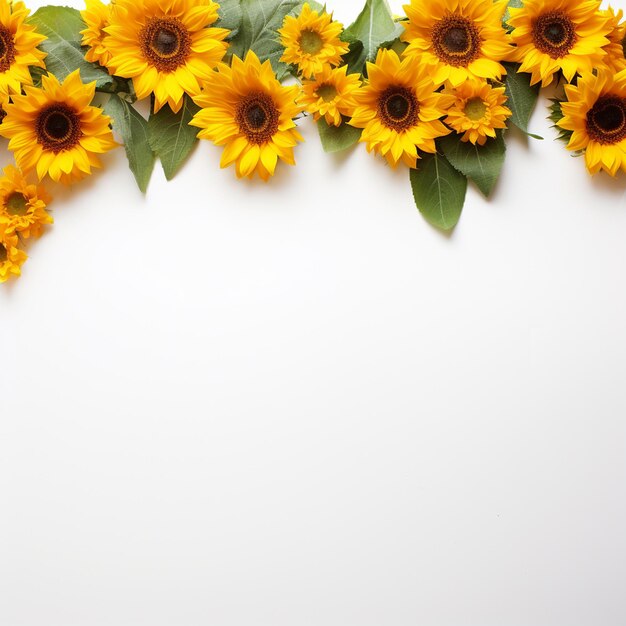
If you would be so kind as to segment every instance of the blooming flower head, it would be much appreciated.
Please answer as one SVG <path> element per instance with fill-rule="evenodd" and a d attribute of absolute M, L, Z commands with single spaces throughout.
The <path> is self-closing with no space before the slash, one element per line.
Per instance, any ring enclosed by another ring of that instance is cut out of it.
<path fill-rule="evenodd" d="M 306 78 L 310 78 L 323 70 L 324 66 L 328 65 L 335 67 L 341 63 L 341 57 L 348 52 L 349 45 L 339 39 L 344 27 L 339 22 L 333 21 L 332 16 L 324 11 L 321 14 L 311 9 L 309 4 L 305 3 L 298 17 L 286 16 L 282 28 L 278 31 L 281 37 L 281 43 L 286 48 L 281 60 L 286 63 L 297 65 L 300 73 Z"/>
<path fill-rule="evenodd" d="M 294 166 L 293 149 L 302 138 L 293 119 L 301 112 L 302 106 L 297 103 L 300 90 L 298 86 L 284 86 L 277 80 L 269 60 L 261 63 L 254 52 L 249 51 L 244 61 L 233 56 L 232 67 L 222 63 L 207 81 L 204 92 L 193 100 L 202 108 L 189 124 L 200 128 L 198 138 L 207 139 L 224 148 L 220 166 L 225 167 L 235 164 L 237 176 L 251 178 L 257 175 L 266 181 L 274 174 L 279 159 Z"/>

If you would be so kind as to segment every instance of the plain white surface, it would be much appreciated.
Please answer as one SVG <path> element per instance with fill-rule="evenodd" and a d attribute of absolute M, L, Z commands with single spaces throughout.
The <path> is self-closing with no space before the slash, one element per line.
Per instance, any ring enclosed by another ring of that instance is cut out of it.
<path fill-rule="evenodd" d="M 271 184 L 236 182 L 233 171 L 218 169 L 220 150 L 204 142 L 182 173 L 169 185 L 158 170 L 145 199 L 136 191 L 121 149 L 106 159 L 106 172 L 55 196 L 53 229 L 32 247 L 22 280 L 0 289 L 0 334 L 4 365 L 0 380 L 0 625 L 5 626 L 412 626 L 621 626 L 626 623 L 626 392 L 624 381 L 626 362 L 626 179 L 588 178 L 582 161 L 569 156 L 548 127 L 543 103 L 531 122 L 543 143 L 512 136 L 504 175 L 491 203 L 472 189 L 459 227 L 450 238 L 428 227 L 414 207 L 405 169 L 391 170 L 361 147 L 343 158 L 323 155 L 312 123 L 302 124 L 307 143 L 297 150 L 297 168 L 282 167 Z M 358 0 L 334 3 L 337 17 L 348 23 L 360 9 Z"/>

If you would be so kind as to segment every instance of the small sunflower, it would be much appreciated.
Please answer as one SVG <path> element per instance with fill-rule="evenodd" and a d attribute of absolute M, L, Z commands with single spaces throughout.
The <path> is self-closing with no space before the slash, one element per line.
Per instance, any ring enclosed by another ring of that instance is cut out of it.
<path fill-rule="evenodd" d="M 109 26 L 110 22 L 111 13 L 115 8 L 115 4 L 105 4 L 100 0 L 85 0 L 86 4 L 86 8 L 81 12 L 81 16 L 87 27 L 87 28 L 81 31 L 82 39 L 82 45 L 88 47 L 85 57 L 88 61 L 106 66 L 109 62 L 111 58 L 111 53 L 104 44 L 104 40 L 107 35 L 104 29 Z"/>
<path fill-rule="evenodd" d="M 18 247 L 19 241 L 16 234 L 8 231 L 0 224 L 0 283 L 4 283 L 12 276 L 21 276 L 21 267 L 27 258 L 26 253 Z"/>
<path fill-rule="evenodd" d="M 447 81 L 454 87 L 471 78 L 497 79 L 507 72 L 500 61 L 507 59 L 511 51 L 510 38 L 501 24 L 508 0 L 430 0 L 411 0 L 411 4 L 404 6 L 408 21 L 404 23 L 405 29 L 401 39 L 409 44 L 403 54 L 417 63 L 431 66 L 434 83 L 439 86 Z"/>
<path fill-rule="evenodd" d="M 626 68 L 626 61 L 624 48 L 626 41 L 626 21 L 622 21 L 623 13 L 621 9 L 616 12 L 610 7 L 602 13 L 608 18 L 611 29 L 608 35 L 610 43 L 604 47 L 606 55 L 603 59 L 606 66 L 611 70 L 616 73 Z"/>
<path fill-rule="evenodd" d="M 340 36 L 343 30 L 342 24 L 333 20 L 331 15 L 324 11 L 320 14 L 305 3 L 298 17 L 286 16 L 282 28 L 277 31 L 281 37 L 281 43 L 286 49 L 280 61 L 290 64 L 296 64 L 303 77 L 310 78 L 321 72 L 325 65 L 338 66 L 341 62 L 341 57 L 348 52 L 348 45 L 340 40 Z"/>
<path fill-rule="evenodd" d="M 572 132 L 567 148 L 573 151 L 584 150 L 587 169 L 592 175 L 603 170 L 614 176 L 621 169 L 626 171 L 626 69 L 614 75 L 610 71 L 602 69 L 596 74 L 586 74 L 579 78 L 577 84 L 565 86 L 567 101 L 561 103 L 563 118 L 557 123 L 559 127 Z"/>
<path fill-rule="evenodd" d="M 504 104 L 507 100 L 504 87 L 493 87 L 488 82 L 468 81 L 454 89 L 447 89 L 443 92 L 454 96 L 455 102 L 447 112 L 445 123 L 458 133 L 463 134 L 462 141 L 483 146 L 488 137 L 496 137 L 496 129 L 506 129 L 506 120 L 512 113 Z"/>
<path fill-rule="evenodd" d="M 8 233 L 17 232 L 24 238 L 32 237 L 39 237 L 43 230 L 43 226 L 53 222 L 52 217 L 47 213 L 46 208 L 49 198 L 43 187 L 39 185 L 29 184 L 21 173 L 14 166 L 8 166 L 4 171 L 4 176 L 0 178 L 0 228 L 4 228 Z"/>
<path fill-rule="evenodd" d="M 316 121 L 323 117 L 328 125 L 341 126 L 344 116 L 350 116 L 354 110 L 355 104 L 354 96 L 362 83 L 358 74 L 347 74 L 347 66 L 334 69 L 327 65 L 323 70 L 314 77 L 316 79 L 303 81 L 301 103 L 305 105 L 308 112 L 313 114 Z"/>
<path fill-rule="evenodd" d="M 0 0 L 0 93 L 21 93 L 22 85 L 31 85 L 32 83 L 29 67 L 34 66 L 44 68 L 44 61 L 45 54 L 36 47 L 47 38 L 37 32 L 35 27 L 25 22 L 30 12 L 21 1 Z"/>
<path fill-rule="evenodd" d="M 279 159 L 294 166 L 293 149 L 302 138 L 293 120 L 303 108 L 296 102 L 301 88 L 297 86 L 285 87 L 277 80 L 269 60 L 262 64 L 254 52 L 249 51 L 244 61 L 233 56 L 232 67 L 221 63 L 206 83 L 205 91 L 194 99 L 200 110 L 189 124 L 203 129 L 197 134 L 199 138 L 211 140 L 218 146 L 224 146 L 221 162 L 223 168 L 235 163 L 237 176 L 251 178 L 257 173 L 265 182 L 273 175 Z"/>
<path fill-rule="evenodd" d="M 531 74 L 531 84 L 541 83 L 544 88 L 550 84 L 558 71 L 562 71 L 567 81 L 571 82 L 576 74 L 590 72 L 601 63 L 606 53 L 603 49 L 609 42 L 607 36 L 611 29 L 608 18 L 599 11 L 600 2 L 595 0 L 526 0 L 521 8 L 511 8 L 508 23 L 513 29 L 511 35 L 517 46 L 511 56 L 511 60 L 521 63 L 519 71 Z"/>
<path fill-rule="evenodd" d="M 366 143 L 368 151 L 380 152 L 394 168 L 401 161 L 413 169 L 419 156 L 417 149 L 432 153 L 436 152 L 435 138 L 451 133 L 440 120 L 454 100 L 452 96 L 438 93 L 430 75 L 428 65 L 415 62 L 413 58 L 400 59 L 394 51 L 380 49 L 375 62 L 367 64 L 368 82 L 356 95 L 357 104 L 350 125 L 364 129 L 360 141 Z"/>
<path fill-rule="evenodd" d="M 78 69 L 66 78 L 62 84 L 52 75 L 42 77 L 42 88 L 26 87 L 24 96 L 13 95 L 11 104 L 6 105 L 7 114 L 0 128 L 0 135 L 9 139 L 9 149 L 13 151 L 18 167 L 26 174 L 36 169 L 40 181 L 47 174 L 56 182 L 67 184 L 78 180 L 91 173 L 91 168 L 101 166 L 97 155 L 107 152 L 116 146 L 110 127 L 110 118 L 102 113 L 101 109 L 90 105 L 95 92 L 95 81 L 85 86 L 81 81 Z"/>
<path fill-rule="evenodd" d="M 167 103 L 175 113 L 181 109 L 185 93 L 192 96 L 200 94 L 202 82 L 210 78 L 216 65 L 225 55 L 228 45 L 225 40 L 229 33 L 228 29 L 209 27 L 217 21 L 219 5 L 211 0 L 117 0 L 110 25 L 103 30 L 108 34 L 103 43 L 111 55 L 108 65 L 113 74 L 126 78 L 132 78 L 136 94 L 141 99 L 155 94 L 155 112 Z"/>

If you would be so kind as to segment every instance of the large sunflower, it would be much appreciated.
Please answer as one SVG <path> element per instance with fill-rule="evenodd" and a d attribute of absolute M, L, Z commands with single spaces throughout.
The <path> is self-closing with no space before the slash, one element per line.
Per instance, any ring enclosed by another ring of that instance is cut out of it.
<path fill-rule="evenodd" d="M 591 71 L 600 64 L 605 53 L 602 47 L 609 43 L 607 36 L 611 29 L 607 16 L 599 11 L 600 2 L 595 0 L 526 0 L 521 8 L 511 8 L 508 23 L 513 29 L 511 35 L 517 46 L 510 59 L 521 63 L 520 72 L 531 73 L 531 84 L 541 83 L 543 87 L 549 85 L 558 71 L 562 71 L 567 81 L 571 82 L 575 75 Z"/>
<path fill-rule="evenodd" d="M 624 11 L 620 10 L 616 12 L 610 7 L 602 13 L 608 18 L 611 29 L 608 35 L 609 44 L 604 47 L 606 54 L 603 60 L 606 66 L 615 73 L 620 71 L 626 68 L 626 61 L 624 47 L 626 40 L 626 22 L 622 20 Z"/>
<path fill-rule="evenodd" d="M 37 33 L 35 27 L 24 22 L 30 13 L 22 1 L 0 0 L 0 93 L 21 93 L 21 85 L 32 85 L 32 78 L 29 70 L 29 66 L 45 67 L 43 60 L 46 54 L 36 48 L 46 37 Z"/>
<path fill-rule="evenodd" d="M 4 175 L 0 179 L 0 228 L 5 228 L 7 232 L 18 232 L 24 239 L 32 236 L 37 237 L 41 235 L 44 225 L 52 223 L 54 219 L 46 212 L 46 206 L 49 200 L 44 188 L 40 185 L 28 184 L 24 176 L 14 166 L 8 166 L 4 171 Z"/>
<path fill-rule="evenodd" d="M 506 129 L 506 120 L 512 113 L 504 104 L 507 100 L 504 87 L 494 87 L 483 81 L 468 81 L 454 89 L 447 89 L 443 92 L 454 96 L 455 102 L 447 112 L 444 122 L 462 136 L 462 141 L 480 145 L 484 145 L 489 137 L 495 137 L 497 129 Z"/>
<path fill-rule="evenodd" d="M 12 276 L 20 276 L 21 272 L 21 267 L 27 258 L 26 253 L 18 247 L 19 241 L 16 234 L 8 231 L 0 224 L 0 283 L 4 283 Z"/>
<path fill-rule="evenodd" d="M 626 172 L 626 69 L 614 75 L 610 71 L 602 70 L 596 74 L 586 74 L 579 78 L 576 85 L 565 85 L 567 101 L 560 104 L 564 117 L 558 122 L 558 126 L 572 132 L 567 148 L 576 152 L 584 149 L 587 168 L 592 175 L 603 169 L 614 177 L 621 167 Z"/>
<path fill-rule="evenodd" d="M 100 0 L 85 0 L 86 4 L 86 8 L 81 12 L 81 16 L 87 27 L 87 28 L 81 31 L 82 39 L 82 45 L 88 47 L 84 57 L 89 61 L 103 65 L 107 65 L 111 57 L 111 53 L 104 44 L 104 40 L 107 35 L 104 29 L 109 26 L 111 13 L 115 8 L 116 4 L 105 4 Z"/>
<path fill-rule="evenodd" d="M 110 25 L 103 30 L 108 34 L 103 43 L 111 55 L 108 65 L 111 71 L 118 76 L 132 79 L 138 98 L 145 98 L 154 92 L 156 112 L 167 103 L 174 112 L 178 112 L 182 106 L 185 93 L 191 96 L 199 95 L 201 82 L 209 79 L 218 62 L 224 57 L 228 44 L 224 41 L 230 32 L 226 29 L 210 27 L 218 18 L 219 5 L 211 0 L 117 0 Z"/>
<path fill-rule="evenodd" d="M 344 116 L 350 116 L 354 110 L 355 104 L 354 96 L 361 84 L 360 76 L 356 74 L 347 74 L 347 66 L 333 69 L 328 65 L 312 80 L 303 81 L 301 102 L 305 105 L 308 112 L 313 114 L 316 121 L 323 117 L 328 125 L 341 126 Z"/>
<path fill-rule="evenodd" d="M 305 3 L 298 17 L 286 16 L 282 28 L 278 31 L 281 37 L 281 43 L 286 49 L 280 61 L 298 66 L 299 71 L 305 78 L 309 78 L 322 71 L 325 65 L 336 66 L 341 63 L 341 57 L 348 52 L 349 46 L 339 38 L 343 30 L 342 24 L 333 20 L 324 10 L 321 14 L 311 9 L 308 3 Z"/>
<path fill-rule="evenodd" d="M 497 79 L 507 72 L 500 62 L 507 59 L 511 50 L 509 38 L 501 22 L 507 5 L 507 0 L 419 0 L 411 0 L 411 4 L 404 6 L 408 19 L 401 39 L 409 44 L 404 53 L 405 57 L 410 58 L 416 63 L 430 65 L 435 85 L 440 85 L 448 81 L 453 86 L 457 86 L 469 78 Z"/>
<path fill-rule="evenodd" d="M 419 157 L 418 150 L 432 153 L 436 152 L 435 138 L 451 133 L 440 120 L 454 100 L 453 96 L 437 93 L 427 65 L 415 62 L 411 57 L 401 61 L 395 51 L 380 49 L 375 64 L 367 63 L 368 83 L 356 94 L 357 104 L 350 125 L 364 129 L 360 141 L 366 143 L 368 151 L 380 152 L 394 168 L 401 161 L 414 168 Z"/>
<path fill-rule="evenodd" d="M 8 148 L 13 151 L 18 165 L 24 173 L 36 170 L 40 181 L 47 174 L 54 180 L 67 184 L 78 180 L 91 173 L 91 167 L 100 167 L 100 162 L 97 155 L 108 151 L 116 146 L 110 127 L 110 118 L 102 113 L 101 109 L 90 106 L 95 92 L 95 81 L 85 86 L 81 81 L 78 69 L 66 78 L 62 84 L 52 75 L 42 77 L 42 88 L 26 87 L 24 96 L 13 95 L 11 104 L 6 105 L 7 114 L 0 128 L 0 134 L 10 139 Z"/>
<path fill-rule="evenodd" d="M 218 72 L 214 72 L 207 82 L 203 93 L 194 100 L 202 108 L 189 124 L 203 129 L 197 134 L 199 138 L 211 140 L 218 146 L 224 146 L 221 162 L 221 167 L 227 167 L 235 163 L 237 176 L 251 178 L 257 173 L 265 182 L 273 175 L 279 159 L 294 166 L 293 148 L 302 139 L 293 120 L 303 108 L 296 103 L 299 93 L 299 86 L 283 87 L 276 78 L 270 62 L 266 61 L 262 64 L 254 52 L 249 51 L 244 61 L 233 56 L 232 67 L 220 63 Z"/>

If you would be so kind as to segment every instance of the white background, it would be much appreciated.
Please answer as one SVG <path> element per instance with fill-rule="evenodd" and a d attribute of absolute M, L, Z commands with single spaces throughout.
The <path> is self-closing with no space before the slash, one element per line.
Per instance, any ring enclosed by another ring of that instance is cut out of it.
<path fill-rule="evenodd" d="M 587 177 L 582 160 L 570 157 L 549 128 L 543 103 L 532 120 L 532 130 L 547 137 L 540 143 L 511 132 L 506 170 L 490 203 L 471 188 L 460 225 L 449 238 L 429 227 L 414 208 L 406 170 L 393 171 L 360 147 L 346 156 L 324 156 L 311 122 L 302 124 L 307 143 L 297 149 L 298 167 L 283 166 L 269 185 L 236 181 L 233 170 L 219 170 L 220 150 L 205 142 L 172 184 L 158 170 L 145 199 L 135 188 L 121 149 L 106 158 L 106 171 L 66 191 L 55 191 L 54 226 L 30 248 L 22 279 L 0 289 L 0 335 L 4 365 L 0 377 L 0 625 L 5 626 L 457 626 L 620 626 L 626 624 L 626 387 L 626 178 Z M 336 16 L 347 23 L 357 15 L 360 0 L 335 2 Z"/>

